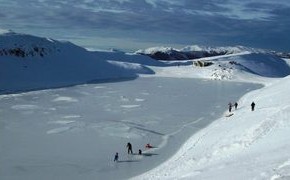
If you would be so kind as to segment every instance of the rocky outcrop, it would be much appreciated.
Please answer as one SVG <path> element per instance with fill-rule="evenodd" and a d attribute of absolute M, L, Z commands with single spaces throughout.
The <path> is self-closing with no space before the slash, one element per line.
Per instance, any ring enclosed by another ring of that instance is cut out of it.
<path fill-rule="evenodd" d="M 34 56 L 45 57 L 43 56 L 48 55 L 51 50 L 41 47 L 34 47 L 30 49 L 25 49 L 15 46 L 17 47 L 9 48 L 1 48 L 0 51 L 0 56 L 8 56 L 23 57 L 21 58 L 28 57 L 36 57 Z"/>
<path fill-rule="evenodd" d="M 194 63 L 193 64 L 198 67 L 205 67 L 209 66 L 213 64 L 213 62 L 207 61 L 194 61 Z"/>

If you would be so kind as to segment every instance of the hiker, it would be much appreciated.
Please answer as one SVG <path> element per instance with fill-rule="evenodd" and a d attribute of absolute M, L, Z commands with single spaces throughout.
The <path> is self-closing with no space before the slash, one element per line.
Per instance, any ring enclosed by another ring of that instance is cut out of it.
<path fill-rule="evenodd" d="M 255 105 L 255 103 L 253 101 L 251 104 L 251 110 L 254 111 Z"/>
<path fill-rule="evenodd" d="M 236 108 L 237 110 L 238 104 L 236 101 L 234 105 L 236 111 Z"/>
<path fill-rule="evenodd" d="M 132 147 L 131 143 L 129 141 L 127 144 L 128 152 L 129 155 L 130 153 L 133 154 Z"/>
<path fill-rule="evenodd" d="M 229 112 L 231 112 L 232 108 L 232 103 L 230 101 L 228 105 L 229 107 Z"/>
<path fill-rule="evenodd" d="M 116 161 L 118 161 L 119 156 L 118 155 L 118 151 L 115 155 L 114 159 L 114 163 Z"/>
<path fill-rule="evenodd" d="M 142 155 L 142 150 L 140 148 L 138 154 L 141 155 Z"/>

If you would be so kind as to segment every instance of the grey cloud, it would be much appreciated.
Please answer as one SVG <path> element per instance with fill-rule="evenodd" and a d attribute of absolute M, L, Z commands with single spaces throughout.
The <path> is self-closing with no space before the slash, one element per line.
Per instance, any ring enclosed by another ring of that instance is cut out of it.
<path fill-rule="evenodd" d="M 239 44 L 255 46 L 271 46 L 271 43 L 275 43 L 276 48 L 283 48 L 289 39 L 288 35 L 290 24 L 289 25 L 290 11 L 289 6 L 274 5 L 268 2 L 264 3 L 250 1 L 243 3 L 245 13 L 250 13 L 260 11 L 271 14 L 271 18 L 266 21 L 255 19 L 246 19 L 233 18 L 223 15 L 223 12 L 231 12 L 230 6 L 221 6 L 221 4 L 231 3 L 232 6 L 235 1 L 223 0 L 213 0 L 201 1 L 197 0 L 163 1 L 156 1 L 156 7 L 144 0 L 134 0 L 121 2 L 114 0 L 98 0 L 92 1 L 70 0 L 63 1 L 51 0 L 47 1 L 26 0 L 25 3 L 20 0 L 15 0 L 13 4 L 8 0 L 1 0 L 0 15 L 1 24 L 10 29 L 16 28 L 27 31 L 32 30 L 37 34 L 45 32 L 63 38 L 70 36 L 77 36 L 81 34 L 86 37 L 93 36 L 110 37 L 132 39 L 132 41 L 151 42 L 158 42 L 182 44 L 198 43 L 208 45 L 226 45 Z M 198 11 L 200 13 L 187 13 L 189 9 L 191 12 Z M 208 15 L 207 12 L 213 13 L 215 15 Z"/>

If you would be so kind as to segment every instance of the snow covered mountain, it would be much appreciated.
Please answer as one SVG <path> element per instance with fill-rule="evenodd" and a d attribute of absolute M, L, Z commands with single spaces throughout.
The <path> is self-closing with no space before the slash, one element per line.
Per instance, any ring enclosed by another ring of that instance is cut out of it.
<path fill-rule="evenodd" d="M 194 45 L 190 46 L 187 46 L 183 48 L 179 49 L 177 49 L 170 47 L 154 47 L 143 50 L 139 50 L 134 53 L 139 54 L 146 55 L 154 59 L 161 60 L 183 60 L 196 59 L 206 57 L 211 57 L 225 55 L 235 54 L 243 52 L 262 53 L 275 55 L 284 58 L 290 57 L 288 53 L 284 53 L 266 50 L 241 46 L 237 46 L 231 47 L 232 46 L 224 47 L 209 47 L 203 46 Z"/>
<path fill-rule="evenodd" d="M 232 77 L 242 77 L 241 74 L 248 73 L 248 74 L 257 75 L 263 77 L 284 77 L 290 74 L 290 69 L 286 62 L 282 59 L 274 55 L 261 53 L 243 53 L 236 56 L 232 56 L 220 58 L 216 60 L 212 59 L 213 60 L 205 60 L 205 62 L 211 62 L 216 64 L 213 70 L 212 77 L 219 79 L 229 79 Z"/>
<path fill-rule="evenodd" d="M 204 57 L 208 57 L 224 55 L 238 53 L 242 52 L 247 50 L 248 48 L 240 46 L 236 47 L 215 47 L 217 48 L 207 47 L 194 45 L 192 46 L 187 46 L 181 49 L 177 49 L 169 47 L 154 47 L 143 50 L 139 50 L 134 53 L 146 55 L 158 60 L 184 60 L 195 59 Z"/>
<path fill-rule="evenodd" d="M 90 52 L 85 49 L 68 42 L 63 42 L 47 38 L 42 38 L 24 34 L 18 34 L 11 31 L 3 31 L 0 35 L 0 89 L 1 93 L 36 89 L 40 89 L 67 86 L 77 84 L 87 83 L 91 81 L 97 81 L 118 80 L 126 78 L 134 78 L 138 76 L 138 73 L 153 73 L 149 69 L 144 66 L 121 62 L 116 62 L 112 60 L 117 58 L 110 59 L 114 53 L 96 53 Z M 123 55 L 125 61 L 131 57 L 130 55 Z M 153 61 L 151 58 L 143 58 L 149 60 Z"/>

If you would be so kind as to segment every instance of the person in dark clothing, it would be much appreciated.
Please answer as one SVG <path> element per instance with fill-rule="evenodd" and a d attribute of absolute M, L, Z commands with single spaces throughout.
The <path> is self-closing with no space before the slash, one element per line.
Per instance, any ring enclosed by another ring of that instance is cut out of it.
<path fill-rule="evenodd" d="M 251 110 L 254 111 L 255 107 L 255 103 L 253 101 L 251 104 Z"/>
<path fill-rule="evenodd" d="M 129 141 L 127 144 L 128 152 L 129 155 L 130 153 L 133 154 L 132 147 L 131 143 Z"/>
<path fill-rule="evenodd" d="M 116 161 L 118 161 L 119 156 L 118 155 L 118 151 L 115 155 L 114 159 L 114 163 Z"/>
<path fill-rule="evenodd" d="M 236 108 L 237 110 L 238 104 L 236 101 L 234 105 L 236 111 Z"/>
<path fill-rule="evenodd" d="M 229 112 L 231 112 L 232 108 L 232 103 L 230 101 L 228 105 L 229 107 Z"/>
<path fill-rule="evenodd" d="M 138 154 L 141 155 L 142 155 L 142 150 L 140 148 Z"/>

